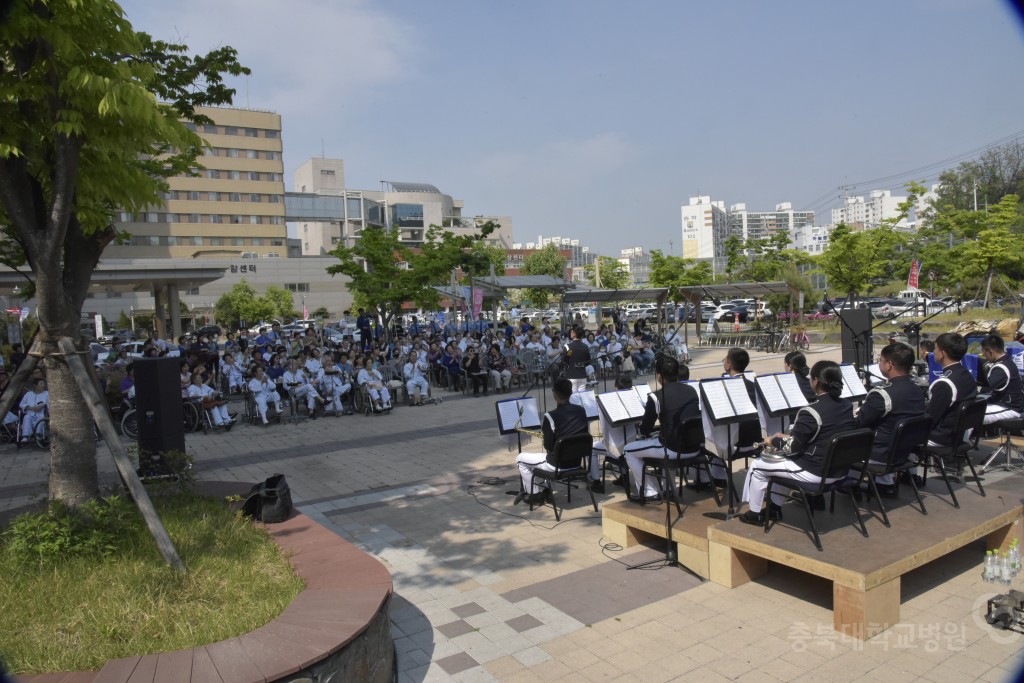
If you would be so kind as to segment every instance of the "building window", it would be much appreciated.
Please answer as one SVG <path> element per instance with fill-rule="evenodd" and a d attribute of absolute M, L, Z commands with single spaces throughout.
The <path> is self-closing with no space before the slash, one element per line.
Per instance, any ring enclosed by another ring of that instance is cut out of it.
<path fill-rule="evenodd" d="M 189 222 L 197 224 L 202 222 L 200 214 L 191 214 L 190 216 L 190 220 Z"/>
<path fill-rule="evenodd" d="M 257 137 L 257 130 L 253 128 L 247 128 L 246 127 L 245 132 L 246 137 Z"/>
<path fill-rule="evenodd" d="M 218 156 L 217 149 L 212 147 L 204 147 L 204 156 L 214 157 Z"/>
<path fill-rule="evenodd" d="M 244 239 L 239 237 L 234 237 L 236 238 L 232 238 L 232 246 L 243 246 L 244 244 Z"/>
<path fill-rule="evenodd" d="M 229 179 L 232 180 L 240 180 L 241 176 L 240 171 L 236 170 L 231 170 L 233 171 L 229 171 Z"/>
<path fill-rule="evenodd" d="M 210 217 L 212 223 L 219 224 L 223 222 L 223 216 L 219 214 L 212 214 Z"/>
<path fill-rule="evenodd" d="M 215 124 L 207 124 L 203 126 L 203 132 L 210 134 L 219 134 L 219 126 Z"/>
<path fill-rule="evenodd" d="M 200 193 L 197 191 L 187 191 L 187 200 L 198 201 L 200 198 Z"/>
<path fill-rule="evenodd" d="M 284 246 L 284 241 L 279 239 L 272 239 L 271 242 L 271 246 Z"/>
<path fill-rule="evenodd" d="M 149 246 L 160 246 L 160 241 L 158 236 L 149 236 L 146 238 Z"/>
<path fill-rule="evenodd" d="M 234 202 L 240 202 L 241 200 L 241 194 L 239 193 L 230 193 L 229 196 L 229 201 Z"/>
<path fill-rule="evenodd" d="M 203 244 L 203 237 L 199 236 L 195 236 L 191 237 L 191 242 L 193 246 L 202 246 Z"/>
<path fill-rule="evenodd" d="M 239 150 L 235 148 L 231 148 L 227 149 L 227 157 L 232 158 L 238 158 L 239 156 Z"/>
<path fill-rule="evenodd" d="M 309 283 L 285 283 L 285 289 L 290 292 L 297 293 L 307 293 L 310 291 L 310 287 Z"/>
<path fill-rule="evenodd" d="M 275 194 L 271 195 L 269 195 L 269 199 L 270 203 L 280 203 L 280 196 Z"/>
<path fill-rule="evenodd" d="M 270 181 L 279 182 L 282 180 L 282 174 L 276 173 L 277 172 L 273 172 L 268 174 L 269 178 L 268 178 Z"/>
<path fill-rule="evenodd" d="M 209 202 L 210 201 L 219 201 L 220 199 L 220 193 L 218 192 L 212 191 L 207 193 Z"/>
<path fill-rule="evenodd" d="M 199 289 L 198 287 L 194 287 L 184 292 L 186 296 L 187 295 L 194 296 L 198 296 L 199 294 Z"/>
<path fill-rule="evenodd" d="M 227 126 L 225 129 L 225 134 L 228 135 L 238 135 L 238 128 L 233 126 Z"/>
<path fill-rule="evenodd" d="M 336 174 L 334 170 L 332 169 L 321 169 L 320 172 L 321 176 L 335 176 Z"/>
<path fill-rule="evenodd" d="M 248 201 L 254 203 L 260 203 L 261 201 L 261 195 L 260 195 L 256 193 L 250 193 L 249 196 Z"/>
<path fill-rule="evenodd" d="M 171 235 L 165 238 L 167 246 L 178 246 L 178 237 Z"/>
<path fill-rule="evenodd" d="M 259 216 L 258 216 L 253 215 L 249 217 L 250 221 L 250 224 L 259 224 L 260 220 Z"/>
<path fill-rule="evenodd" d="M 265 153 L 265 159 L 270 160 L 278 160 L 279 156 L 278 157 L 278 152 L 273 151 L 269 151 Z"/>
<path fill-rule="evenodd" d="M 257 171 L 250 171 L 249 174 L 249 180 L 254 181 L 259 181 L 260 179 L 260 173 Z"/>
<path fill-rule="evenodd" d="M 276 225 L 281 225 L 285 222 L 284 221 L 282 216 L 271 216 L 271 224 Z"/>
<path fill-rule="evenodd" d="M 209 179 L 220 179 L 221 175 L 220 171 L 216 169 L 207 169 L 206 174 Z"/>
<path fill-rule="evenodd" d="M 211 239 L 210 237 L 210 242 L 211 246 L 223 246 L 223 238 L 219 237 L 212 237 Z"/>
<path fill-rule="evenodd" d="M 268 129 L 264 131 L 264 133 L 266 138 L 274 139 L 278 138 L 278 130 L 272 130 Z"/>
<path fill-rule="evenodd" d="M 239 215 L 233 215 L 231 219 L 231 223 L 234 224 L 242 224 L 243 222 L 243 217 Z"/>
<path fill-rule="evenodd" d="M 254 150 L 246 150 L 246 158 L 249 159 L 258 159 L 258 151 Z"/>
<path fill-rule="evenodd" d="M 133 216 L 130 212 L 121 211 L 119 214 L 119 221 L 125 223 L 132 222 Z"/>
<path fill-rule="evenodd" d="M 261 238 L 251 238 L 251 245 L 254 246 L 263 246 L 263 239 Z"/>

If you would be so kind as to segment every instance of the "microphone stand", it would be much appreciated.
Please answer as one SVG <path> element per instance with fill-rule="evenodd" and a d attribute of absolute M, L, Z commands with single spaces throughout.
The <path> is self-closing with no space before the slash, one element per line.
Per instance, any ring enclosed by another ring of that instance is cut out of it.
<path fill-rule="evenodd" d="M 526 398 L 536 386 L 539 379 L 542 383 L 543 388 L 542 393 L 543 409 L 545 413 L 547 412 L 546 407 L 546 382 L 548 375 L 548 373 L 554 364 L 561 361 L 563 357 L 561 353 L 549 362 L 542 372 L 537 375 L 531 384 L 520 398 Z"/>
<path fill-rule="evenodd" d="M 841 310 L 837 310 L 832 304 L 831 300 L 826 296 L 823 297 L 824 302 L 828 308 L 836 312 L 837 317 L 840 323 L 849 331 L 854 343 L 854 365 L 859 376 L 863 377 L 864 369 L 860 362 L 862 354 L 862 347 L 864 344 L 861 334 L 857 334 L 843 316 Z"/>

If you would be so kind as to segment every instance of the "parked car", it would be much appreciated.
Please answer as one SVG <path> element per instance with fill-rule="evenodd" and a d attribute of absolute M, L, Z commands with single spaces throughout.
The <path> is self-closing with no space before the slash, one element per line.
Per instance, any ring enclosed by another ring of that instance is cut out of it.
<path fill-rule="evenodd" d="M 712 319 L 717 310 L 717 307 L 713 305 L 702 305 L 699 310 L 700 322 L 706 322 Z M 688 314 L 687 321 L 690 322 L 696 322 L 697 310 L 691 308 Z"/>
<path fill-rule="evenodd" d="M 890 307 L 891 300 L 880 300 L 876 301 L 868 301 L 868 307 L 873 318 L 885 318 L 892 317 L 893 313 Z"/>
<path fill-rule="evenodd" d="M 720 313 L 717 319 L 723 322 L 735 322 L 737 314 L 739 317 L 739 322 L 747 322 L 750 315 L 750 309 L 744 305 L 742 306 L 734 306 Z"/>

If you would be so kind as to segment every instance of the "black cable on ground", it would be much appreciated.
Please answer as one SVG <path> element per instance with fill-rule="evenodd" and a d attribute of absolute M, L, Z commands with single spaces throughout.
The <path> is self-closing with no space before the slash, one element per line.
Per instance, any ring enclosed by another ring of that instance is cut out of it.
<path fill-rule="evenodd" d="M 489 504 L 480 500 L 474 490 L 477 486 L 471 485 L 465 490 L 469 495 L 473 496 L 475 501 L 479 504 L 487 508 L 500 514 L 523 520 L 529 523 L 532 527 L 547 530 L 553 530 L 559 526 L 568 522 L 586 520 L 601 519 L 601 515 L 592 515 L 569 518 L 564 518 L 560 521 L 550 526 L 535 523 L 534 521 L 527 517 L 496 508 Z M 505 479 L 498 477 L 486 477 L 475 481 L 476 484 L 487 486 L 499 486 L 505 484 Z"/>

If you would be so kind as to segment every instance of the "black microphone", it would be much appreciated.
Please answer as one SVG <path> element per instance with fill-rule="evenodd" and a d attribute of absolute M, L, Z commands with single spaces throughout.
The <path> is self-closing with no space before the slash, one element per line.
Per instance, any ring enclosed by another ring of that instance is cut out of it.
<path fill-rule="evenodd" d="M 721 300 L 719 298 L 715 297 L 702 285 L 701 288 L 705 296 L 711 300 L 713 304 L 717 306 L 721 304 Z"/>

